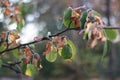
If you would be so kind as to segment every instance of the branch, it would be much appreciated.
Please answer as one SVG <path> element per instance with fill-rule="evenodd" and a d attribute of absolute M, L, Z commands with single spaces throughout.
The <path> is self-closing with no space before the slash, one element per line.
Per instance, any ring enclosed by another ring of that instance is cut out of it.
<path fill-rule="evenodd" d="M 4 53 L 5 52 L 11 51 L 17 49 L 18 49 L 24 46 L 37 43 L 43 40 L 50 40 L 46 37 L 44 37 L 39 41 L 33 41 L 28 43 L 22 44 L 12 48 L 10 48 L 6 50 L 1 51 L 0 54 L 0 55 Z"/>
<path fill-rule="evenodd" d="M 17 62 L 13 63 L 9 63 L 11 64 L 7 63 L 2 64 L 2 67 L 8 68 L 8 69 L 12 70 L 17 73 L 21 73 L 22 72 L 18 69 L 15 69 L 18 67 L 14 67 L 17 65 L 21 63 L 22 62 Z"/>
<path fill-rule="evenodd" d="M 49 38 L 45 37 L 44 36 L 41 40 L 37 41 L 33 41 L 28 43 L 22 44 L 13 48 L 10 48 L 6 50 L 1 51 L 0 54 L 0 55 L 6 52 L 14 50 L 24 46 L 34 44 L 40 42 L 44 40 L 49 40 Z M 82 29 L 80 28 L 68 28 L 70 27 L 66 28 L 63 30 L 57 33 L 50 36 L 48 37 L 52 37 L 59 36 L 61 34 L 65 33 L 66 31 L 75 30 L 77 31 L 78 29 L 78 31 Z M 105 27 L 102 29 L 120 29 L 120 27 Z M 71 24 L 71 23 L 70 22 L 70 24 Z M 70 26 L 70 25 L 69 24 L 69 26 Z"/>
<path fill-rule="evenodd" d="M 105 27 L 102 29 L 120 29 L 120 27 Z"/>

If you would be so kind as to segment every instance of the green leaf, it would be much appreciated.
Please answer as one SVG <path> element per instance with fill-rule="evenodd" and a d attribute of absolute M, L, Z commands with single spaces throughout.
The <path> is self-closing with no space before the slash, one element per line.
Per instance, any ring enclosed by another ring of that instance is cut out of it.
<path fill-rule="evenodd" d="M 63 19 L 66 20 L 70 20 L 72 13 L 72 8 L 71 7 L 67 7 L 69 8 L 65 9 L 63 16 Z"/>
<path fill-rule="evenodd" d="M 2 66 L 2 60 L 0 58 L 0 69 Z"/>
<path fill-rule="evenodd" d="M 46 59 L 50 62 L 54 62 L 56 60 L 57 56 L 57 50 L 53 50 L 53 51 L 47 54 L 46 55 Z"/>
<path fill-rule="evenodd" d="M 12 52 L 14 56 L 14 57 L 18 58 L 19 57 L 18 53 L 18 49 L 13 50 Z"/>
<path fill-rule="evenodd" d="M 27 67 L 27 63 L 26 65 L 23 61 L 22 63 L 21 66 L 22 73 L 25 74 Z"/>
<path fill-rule="evenodd" d="M 70 27 L 70 28 L 74 28 L 75 27 L 75 22 L 74 22 L 73 21 L 71 22 L 70 18 L 71 19 L 71 16 L 72 16 L 72 8 L 70 7 L 66 9 L 65 10 L 63 15 L 63 23 L 64 23 L 65 27 Z M 71 23 L 71 24 L 70 24 Z"/>
<path fill-rule="evenodd" d="M 61 54 L 61 56 L 65 59 L 70 59 L 72 56 L 72 49 L 69 44 L 66 44 L 63 48 Z"/>
<path fill-rule="evenodd" d="M 88 13 L 87 11 L 83 11 L 80 19 L 80 25 L 81 29 L 85 29 L 84 28 L 86 21 L 86 20 Z"/>
<path fill-rule="evenodd" d="M 112 41 L 115 40 L 118 34 L 118 30 L 112 29 L 104 29 L 104 33 L 108 40 Z"/>
<path fill-rule="evenodd" d="M 30 76 L 34 76 L 35 75 L 37 71 L 36 67 L 32 64 L 27 64 L 27 68 L 25 74 L 25 75 Z"/>
<path fill-rule="evenodd" d="M 74 44 L 71 40 L 67 40 L 69 41 L 67 42 L 70 46 L 72 50 L 72 57 L 73 59 L 76 53 L 76 48 Z"/>
<path fill-rule="evenodd" d="M 24 19 L 22 17 L 19 22 L 17 24 L 17 29 L 19 33 L 22 29 L 24 25 Z"/>

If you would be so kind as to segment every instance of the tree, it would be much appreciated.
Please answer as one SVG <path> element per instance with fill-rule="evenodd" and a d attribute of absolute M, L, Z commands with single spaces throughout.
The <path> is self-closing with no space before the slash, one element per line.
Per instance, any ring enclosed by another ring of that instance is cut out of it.
<path fill-rule="evenodd" d="M 61 30 L 64 24 L 64 29 L 59 32 L 55 33 L 57 34 L 50 34 L 52 33 L 48 32 L 47 36 L 40 37 L 38 36 L 34 38 L 32 42 L 30 42 L 22 44 L 18 41 L 20 37 L 19 33 L 21 33 L 21 31 L 24 25 L 25 25 L 24 18 L 20 4 L 14 4 L 12 3 L 8 0 L 2 1 L 4 0 L 0 0 L 2 12 L 4 16 L 5 19 L 8 19 L 9 17 L 10 21 L 5 25 L 9 25 L 13 23 L 13 22 L 17 23 L 17 27 L 16 30 L 14 30 L 8 31 L 10 30 L 3 31 L 1 32 L 0 41 L 0 66 L 8 68 L 16 72 L 17 73 L 21 73 L 25 74 L 29 76 L 32 76 L 37 73 L 36 72 L 39 68 L 39 71 L 42 67 L 41 61 L 42 62 L 40 55 L 34 51 L 34 48 L 30 45 L 33 44 L 38 43 L 44 41 L 46 41 L 46 49 L 41 56 L 45 56 L 47 61 L 52 62 L 54 62 L 57 58 L 58 55 L 65 59 L 69 61 L 73 59 L 76 52 L 76 50 L 75 46 L 71 40 L 69 40 L 69 38 L 65 36 L 61 36 L 62 33 L 72 30 L 74 30 L 79 32 L 79 35 L 83 35 L 83 39 L 87 41 L 88 43 L 88 47 L 93 48 L 100 42 L 106 43 L 107 41 L 111 41 L 115 39 L 118 34 L 117 30 L 113 30 L 116 29 L 120 29 L 117 27 L 107 27 L 104 23 L 102 19 L 100 14 L 94 10 L 90 9 L 86 9 L 86 7 L 84 6 L 77 7 L 75 8 L 70 6 L 65 9 L 62 17 L 59 17 L 57 27 Z M 3 56 L 7 56 L 5 55 L 12 56 L 12 54 L 15 58 L 15 60 L 11 60 L 9 63 L 8 60 Z M 105 47 L 105 50 L 103 55 L 105 55 L 107 51 L 107 47 Z M 112 35 L 110 34 L 111 32 L 112 34 Z"/>

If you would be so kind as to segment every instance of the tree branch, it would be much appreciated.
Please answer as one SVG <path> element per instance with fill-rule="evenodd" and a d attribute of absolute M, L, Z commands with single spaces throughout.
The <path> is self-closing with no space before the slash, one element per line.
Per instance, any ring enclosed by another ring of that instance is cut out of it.
<path fill-rule="evenodd" d="M 7 68 L 11 70 L 12 70 L 17 73 L 21 73 L 21 71 L 15 67 L 17 65 L 21 63 L 22 62 L 17 62 L 13 63 L 9 63 L 11 64 L 7 63 L 2 64 L 2 67 Z"/>
<path fill-rule="evenodd" d="M 27 43 L 16 46 L 17 47 L 7 49 L 0 52 L 0 55 L 6 52 L 14 50 L 24 46 L 34 44 L 40 42 L 44 40 L 49 40 L 49 38 L 45 37 L 42 38 L 42 39 L 38 41 L 34 41 Z M 66 31 L 75 30 L 77 31 L 78 29 L 78 31 L 82 29 L 80 28 L 68 28 L 70 27 L 66 28 L 63 30 L 57 33 L 50 36 L 48 37 L 52 37 L 59 36 L 61 34 L 65 33 Z M 120 29 L 120 27 L 105 27 L 102 29 Z"/>
<path fill-rule="evenodd" d="M 105 27 L 102 29 L 120 29 L 120 27 Z"/>
<path fill-rule="evenodd" d="M 46 37 L 44 37 L 39 41 L 33 41 L 28 43 L 22 44 L 12 48 L 6 49 L 0 52 L 0 55 L 4 53 L 5 52 L 11 51 L 16 49 L 20 49 L 18 48 L 28 45 L 37 43 L 43 40 L 50 40 Z"/>

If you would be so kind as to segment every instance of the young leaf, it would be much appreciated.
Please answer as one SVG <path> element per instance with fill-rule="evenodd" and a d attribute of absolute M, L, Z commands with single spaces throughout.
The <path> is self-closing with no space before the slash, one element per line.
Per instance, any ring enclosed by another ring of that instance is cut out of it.
<path fill-rule="evenodd" d="M 2 66 L 2 60 L 0 58 L 0 69 Z"/>
<path fill-rule="evenodd" d="M 63 19 L 66 20 L 70 20 L 70 19 L 72 15 L 72 8 L 71 7 L 67 7 L 69 8 L 65 9 L 63 16 Z"/>
<path fill-rule="evenodd" d="M 36 73 L 36 67 L 32 64 L 27 64 L 27 68 L 25 74 L 25 75 L 30 76 L 34 76 Z"/>
<path fill-rule="evenodd" d="M 75 26 L 75 23 L 73 22 L 71 23 L 71 20 L 70 20 L 72 15 L 72 8 L 71 7 L 69 7 L 67 9 L 66 8 L 63 15 L 63 23 L 64 23 L 65 27 L 70 27 L 70 28 L 73 28 Z M 69 26 L 69 24 L 71 25 Z M 71 23 L 71 24 L 70 23 Z"/>
<path fill-rule="evenodd" d="M 54 62 L 56 60 L 57 56 L 57 51 L 55 50 L 51 51 L 50 53 L 46 54 L 46 59 L 50 62 Z"/>
<path fill-rule="evenodd" d="M 69 44 L 72 50 L 72 57 L 73 59 L 76 53 L 76 48 L 74 44 L 71 40 L 68 40 L 68 44 Z"/>
<path fill-rule="evenodd" d="M 80 19 L 80 22 L 81 26 L 80 24 L 81 29 L 84 29 L 84 26 L 86 22 L 86 20 L 88 13 L 87 11 L 83 11 Z"/>
<path fill-rule="evenodd" d="M 116 40 L 117 34 L 118 36 L 118 31 L 114 29 L 104 29 L 104 33 L 108 40 L 113 41 L 115 38 Z"/>
<path fill-rule="evenodd" d="M 72 56 L 72 49 L 69 44 L 68 44 L 64 46 L 62 50 L 61 55 L 64 59 L 70 59 Z"/>

